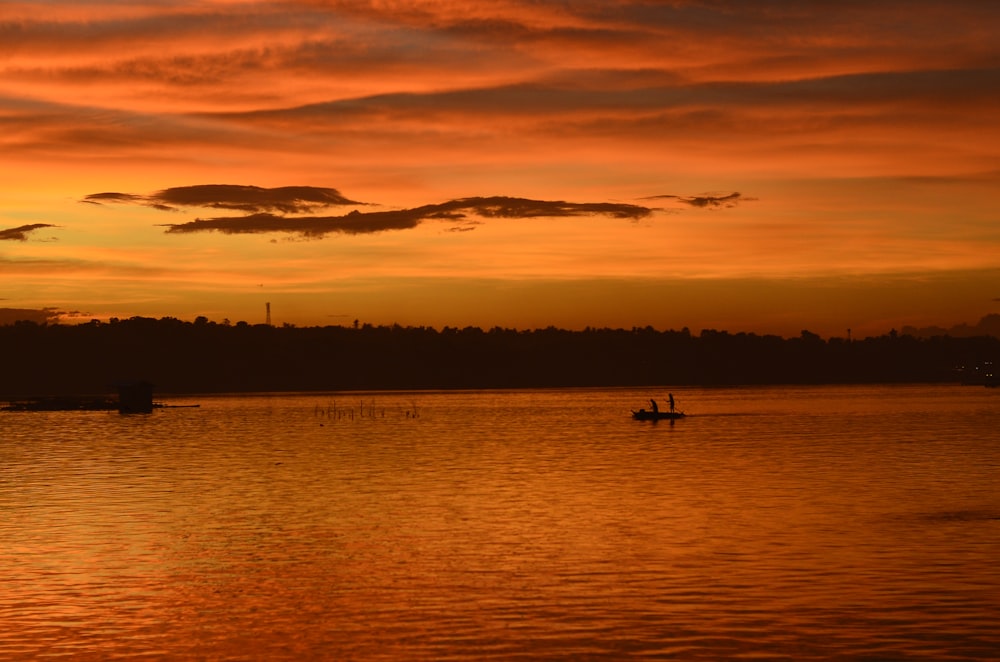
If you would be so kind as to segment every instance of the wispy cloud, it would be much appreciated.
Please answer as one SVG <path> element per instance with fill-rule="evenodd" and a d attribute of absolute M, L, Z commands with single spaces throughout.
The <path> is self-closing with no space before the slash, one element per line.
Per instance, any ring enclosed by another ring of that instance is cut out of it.
<path fill-rule="evenodd" d="M 80 202 L 98 205 L 108 203 L 133 204 L 144 204 L 150 199 L 146 196 L 116 192 L 102 192 L 88 195 Z"/>
<path fill-rule="evenodd" d="M 7 129 L 0 142 L 6 153 L 56 154 L 67 159 L 94 149 L 113 157 L 171 158 L 198 163 L 224 158 L 255 159 L 278 152 L 328 168 L 388 170 L 442 161 L 479 164 L 484 154 L 513 161 L 569 153 L 580 145 L 615 145 L 599 161 L 623 164 L 671 149 L 701 155 L 707 172 L 748 156 L 800 173 L 802 158 L 832 168 L 842 163 L 827 152 L 852 154 L 854 161 L 908 172 L 944 169 L 927 165 L 961 160 L 966 173 L 983 168 L 975 153 L 953 147 L 968 132 L 995 132 L 998 66 L 993 38 L 1000 10 L 989 3 L 888 0 L 875 6 L 841 2 L 835 11 L 818 2 L 789 3 L 584 1 L 569 4 L 508 0 L 481 3 L 417 0 L 295 0 L 280 3 L 206 2 L 111 3 L 50 0 L 42 12 L 31 2 L 4 3 L 0 10 L 0 42 L 10 54 L 0 66 L 0 109 Z M 896 156 L 903 147 L 926 155 L 920 162 Z"/>
<path fill-rule="evenodd" d="M 732 193 L 714 194 L 705 194 L 693 196 L 684 196 L 669 194 L 652 196 L 642 199 L 651 200 L 657 199 L 670 200 L 674 200 L 678 202 L 692 207 L 701 208 L 729 208 L 734 207 L 739 203 L 744 201 L 753 200 L 753 198 L 747 198 L 737 191 Z"/>
<path fill-rule="evenodd" d="M 30 235 L 38 230 L 45 228 L 59 227 L 51 224 L 37 223 L 35 224 L 30 224 L 12 228 L 0 230 L 0 240 L 19 241 L 23 242 L 28 240 Z"/>

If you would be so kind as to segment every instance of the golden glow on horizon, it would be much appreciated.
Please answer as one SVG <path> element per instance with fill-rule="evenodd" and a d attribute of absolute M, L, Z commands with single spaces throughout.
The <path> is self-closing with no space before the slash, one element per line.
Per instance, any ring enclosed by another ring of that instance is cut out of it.
<path fill-rule="evenodd" d="M 4 184 L 0 189 L 0 232 L 42 226 L 0 241 L 0 307 L 66 310 L 102 318 L 117 315 L 251 317 L 265 297 L 299 324 L 326 324 L 346 318 L 431 325 L 716 327 L 753 331 L 884 332 L 887 326 L 971 323 L 998 306 L 1000 162 L 1000 70 L 996 66 L 1000 8 L 986 3 L 889 2 L 870 7 L 801 2 L 777 12 L 744 3 L 579 2 L 571 6 L 529 2 L 355 1 L 223 2 L 177 0 L 144 4 L 95 2 L 4 3 L 0 8 L 0 117 L 3 121 Z M 162 225 L 241 215 L 240 210 L 190 206 L 164 212 L 138 204 L 84 204 L 86 196 L 107 191 L 143 197 L 173 187 L 213 184 L 328 187 L 362 203 L 312 212 L 318 216 L 400 211 L 479 195 L 646 206 L 653 211 L 642 219 L 607 216 L 435 219 L 371 234 L 166 234 Z M 874 286 L 792 297 L 793 283 L 833 286 L 842 279 L 873 279 Z M 917 275 L 926 282 L 924 298 L 902 295 Z"/>

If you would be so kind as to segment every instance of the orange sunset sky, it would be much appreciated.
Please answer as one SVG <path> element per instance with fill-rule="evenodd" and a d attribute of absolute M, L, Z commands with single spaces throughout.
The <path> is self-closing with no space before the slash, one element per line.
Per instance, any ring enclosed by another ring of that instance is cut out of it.
<path fill-rule="evenodd" d="M 804 328 L 825 336 L 878 335 L 903 326 L 970 324 L 1000 308 L 1000 5 L 983 1 L 794 2 L 591 0 L 351 0 L 267 2 L 171 0 L 147 2 L 33 0 L 0 2 L 0 310 L 36 312 L 64 322 L 137 316 L 263 322 L 268 301 L 275 324 L 389 324 L 443 326 L 709 328 L 796 336 Z"/>

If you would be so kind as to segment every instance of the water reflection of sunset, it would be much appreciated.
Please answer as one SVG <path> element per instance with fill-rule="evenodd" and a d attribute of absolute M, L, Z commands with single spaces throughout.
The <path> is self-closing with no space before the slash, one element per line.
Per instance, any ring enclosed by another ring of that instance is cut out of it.
<path fill-rule="evenodd" d="M 660 389 L 567 389 L 204 396 L 201 405 L 133 417 L 103 412 L 3 412 L 0 564 L 5 571 L 0 600 L 0 657 L 15 659 L 57 654 L 82 659 L 147 656 L 189 659 L 497 659 L 553 657 L 726 658 L 748 655 L 820 659 L 942 656 L 987 660 L 999 642 L 991 616 L 997 612 L 995 444 L 986 432 L 997 427 L 991 392 L 954 385 L 685 388 L 676 395 L 690 415 L 675 424 L 633 421 L 627 410 Z"/>

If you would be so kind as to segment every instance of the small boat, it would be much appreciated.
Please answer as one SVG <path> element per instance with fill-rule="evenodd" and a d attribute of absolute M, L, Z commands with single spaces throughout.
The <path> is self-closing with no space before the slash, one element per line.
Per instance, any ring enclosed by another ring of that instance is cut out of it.
<path fill-rule="evenodd" d="M 685 417 L 685 413 L 675 409 L 675 403 L 673 395 L 669 394 L 669 411 L 660 411 L 658 405 L 655 400 L 649 400 L 652 406 L 652 410 L 641 409 L 637 410 L 631 410 L 632 416 L 635 420 L 649 420 L 653 421 L 664 420 L 675 420 Z"/>
<path fill-rule="evenodd" d="M 650 420 L 654 421 L 663 420 L 674 420 L 684 418 L 686 414 L 680 411 L 668 411 L 664 412 L 656 411 L 651 411 L 644 409 L 636 410 L 631 410 L 632 417 L 637 420 Z"/>

